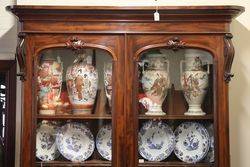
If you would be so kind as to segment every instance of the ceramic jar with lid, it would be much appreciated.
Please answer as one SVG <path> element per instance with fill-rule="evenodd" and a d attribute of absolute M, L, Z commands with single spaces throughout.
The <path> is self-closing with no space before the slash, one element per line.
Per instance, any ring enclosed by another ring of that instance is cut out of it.
<path fill-rule="evenodd" d="M 145 59 L 141 62 L 142 67 L 143 67 L 141 83 L 142 81 L 142 87 L 146 96 L 140 99 L 139 102 L 143 104 L 146 109 L 149 110 L 144 114 L 149 115 L 163 115 L 167 114 L 162 110 L 162 104 L 165 99 L 167 95 L 168 89 L 170 87 L 169 66 L 169 61 L 161 54 L 148 54 L 150 55 L 146 55 Z"/>
<path fill-rule="evenodd" d="M 182 61 L 180 64 L 181 79 L 181 83 L 183 90 L 184 96 L 189 106 L 188 111 L 184 113 L 186 114 L 184 115 L 205 115 L 205 112 L 202 111 L 201 105 L 206 95 L 209 84 L 208 85 L 209 77 L 209 66 L 207 63 L 207 71 L 204 70 L 203 67 L 200 57 L 196 56 L 194 52 L 194 56 L 193 61 L 189 61 L 187 62 L 185 71 L 183 71 L 183 65 L 186 61 Z"/>

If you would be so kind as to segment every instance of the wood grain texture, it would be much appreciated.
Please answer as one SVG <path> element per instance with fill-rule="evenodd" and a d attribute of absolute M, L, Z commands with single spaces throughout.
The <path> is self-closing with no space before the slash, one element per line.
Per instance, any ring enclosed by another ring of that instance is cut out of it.
<path fill-rule="evenodd" d="M 36 67 L 42 51 L 57 48 L 66 48 L 66 42 L 73 38 L 82 41 L 80 48 L 98 48 L 104 50 L 110 54 L 113 60 L 113 97 L 112 123 L 113 127 L 112 158 L 112 163 L 104 163 L 99 160 L 86 162 L 86 164 L 76 164 L 65 161 L 60 162 L 56 161 L 45 164 L 49 166 L 103 166 L 124 167 L 151 166 L 201 166 L 230 167 L 229 144 L 228 93 L 228 86 L 225 80 L 225 70 L 229 74 L 232 62 L 232 45 L 230 39 L 224 36 L 230 32 L 229 28 L 231 20 L 244 11 L 244 7 L 234 6 L 191 6 L 185 7 L 181 6 L 173 7 L 160 7 L 161 20 L 158 22 L 153 21 L 153 17 L 154 7 L 92 7 L 40 6 L 11 6 L 6 8 L 17 16 L 22 26 L 21 32 L 26 34 L 25 42 L 26 46 L 26 64 L 27 74 L 23 89 L 24 94 L 23 99 L 22 123 L 21 166 L 26 167 L 41 166 L 40 162 L 35 163 L 35 136 L 36 122 L 43 119 L 58 120 L 67 120 L 67 119 L 92 121 L 94 127 L 96 122 L 100 119 L 106 121 L 110 121 L 112 116 L 102 115 L 99 108 L 96 115 L 76 117 L 71 115 L 42 116 L 37 114 L 36 99 L 37 92 L 35 91 L 37 74 Z M 169 111 L 169 115 L 162 117 L 151 117 L 143 115 L 138 108 L 138 71 L 137 66 L 142 54 L 152 49 L 158 49 L 160 48 L 173 49 L 192 48 L 205 50 L 213 56 L 213 64 L 210 83 L 211 87 L 208 94 L 204 107 L 208 115 L 203 117 L 187 117 L 182 115 L 187 107 L 181 92 L 172 88 L 166 101 L 163 109 Z M 216 160 L 214 164 L 201 163 L 189 165 L 178 161 L 138 164 L 138 131 L 140 123 L 149 119 L 160 119 L 173 121 L 177 121 L 195 120 L 203 122 L 213 122 L 215 129 L 215 140 Z"/>
<path fill-rule="evenodd" d="M 16 117 L 16 61 L 14 60 L 1 60 L 0 63 L 0 71 L 1 75 L 5 76 L 5 87 L 6 85 L 5 93 L 6 97 L 5 110 L 5 125 L 4 138 L 3 163 L 4 166 L 13 167 L 15 166 L 15 139 L 16 133 L 15 135 L 16 123 L 15 121 Z"/>

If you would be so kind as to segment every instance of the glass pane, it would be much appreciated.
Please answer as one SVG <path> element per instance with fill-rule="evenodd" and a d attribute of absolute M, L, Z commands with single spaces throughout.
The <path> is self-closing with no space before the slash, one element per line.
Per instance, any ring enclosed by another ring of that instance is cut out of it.
<path fill-rule="evenodd" d="M 6 77 L 5 74 L 1 73 L 0 74 L 0 166 L 3 166 L 4 154 L 4 149 L 5 137 L 6 121 L 6 115 L 5 111 L 6 105 L 6 94 L 5 77 Z"/>
<path fill-rule="evenodd" d="M 137 105 L 139 122 L 138 137 L 138 148 L 139 166 L 151 165 L 156 166 L 181 166 L 187 164 L 210 166 L 214 163 L 214 142 L 213 122 L 214 118 L 213 89 L 213 58 L 209 53 L 201 50 L 193 49 L 186 49 L 175 51 L 164 49 L 154 49 L 146 52 L 142 54 L 137 66 L 138 70 L 138 107 Z"/>
<path fill-rule="evenodd" d="M 76 52 L 66 49 L 51 49 L 45 51 L 40 55 L 37 68 L 37 124 L 36 151 L 37 165 L 47 165 L 52 166 L 56 164 L 63 165 L 74 163 L 94 165 L 106 164 L 111 167 L 112 127 L 112 101 L 112 58 L 106 51 L 98 49 L 86 49 Z"/>

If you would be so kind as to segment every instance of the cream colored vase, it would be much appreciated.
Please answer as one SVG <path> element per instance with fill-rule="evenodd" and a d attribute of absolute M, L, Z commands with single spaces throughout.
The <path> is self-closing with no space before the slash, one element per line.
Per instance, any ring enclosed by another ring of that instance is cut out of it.
<path fill-rule="evenodd" d="M 140 99 L 139 102 L 143 104 L 146 109 L 149 110 L 144 114 L 149 115 L 163 115 L 167 114 L 162 110 L 162 104 L 165 99 L 166 98 L 168 89 L 170 85 L 169 72 L 169 61 L 164 57 L 160 54 L 151 54 L 146 56 L 146 59 L 142 61 L 143 70 L 142 81 L 141 79 L 143 89 L 146 96 Z M 146 67 L 145 71 L 144 67 Z"/>
<path fill-rule="evenodd" d="M 204 71 L 202 67 L 202 62 L 199 57 L 195 57 L 193 62 L 188 61 L 188 70 L 183 71 L 183 65 L 186 61 L 181 61 L 180 65 L 181 79 L 181 83 L 183 90 L 184 96 L 189 106 L 188 111 L 183 114 L 187 115 L 194 116 L 199 116 L 207 114 L 202 110 L 201 106 L 204 100 L 209 84 L 208 85 L 209 77 L 209 65 L 207 65 L 207 71 Z M 192 63 L 192 65 L 189 64 Z"/>
<path fill-rule="evenodd" d="M 87 63 L 87 57 L 84 53 L 76 58 L 72 66 L 68 67 L 66 74 L 66 80 L 69 97 L 71 104 L 72 104 L 73 114 L 91 114 L 92 109 L 93 109 L 96 97 L 98 86 L 98 75 L 97 71 L 93 65 Z"/>
<path fill-rule="evenodd" d="M 57 106 L 57 102 L 61 99 L 60 98 L 62 83 L 63 65 L 59 57 L 56 59 L 58 60 L 50 58 L 44 59 L 38 67 L 38 79 L 37 77 L 38 83 L 38 89 L 39 109 L 39 114 L 46 115 L 54 115 Z"/>

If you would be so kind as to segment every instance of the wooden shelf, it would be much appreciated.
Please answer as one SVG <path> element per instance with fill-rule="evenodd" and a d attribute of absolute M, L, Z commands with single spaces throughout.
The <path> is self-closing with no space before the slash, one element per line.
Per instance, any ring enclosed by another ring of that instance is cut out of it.
<path fill-rule="evenodd" d="M 111 161 L 93 160 L 89 160 L 91 161 L 87 161 L 79 163 L 78 163 L 67 161 L 59 161 L 41 162 L 36 162 L 37 166 L 43 166 L 41 167 L 48 166 L 98 166 L 107 167 L 111 166 Z M 212 167 L 215 165 L 212 163 L 205 163 L 189 164 L 182 162 L 145 162 L 143 163 L 139 163 L 138 167 L 139 166 L 152 167 Z"/>
<path fill-rule="evenodd" d="M 146 119 L 144 120 L 150 119 L 154 119 L 169 120 L 213 120 L 213 115 L 211 114 L 207 114 L 209 115 L 201 116 L 194 116 L 178 115 L 172 115 L 156 116 L 140 115 L 139 114 L 139 119 L 143 119 L 141 120 Z"/>
<path fill-rule="evenodd" d="M 86 166 L 90 167 L 95 166 L 110 167 L 111 165 L 111 161 L 95 160 L 91 160 L 87 161 L 79 163 L 67 161 L 57 161 L 41 162 L 36 162 L 36 165 L 40 167 L 51 166 L 55 166 L 53 167 L 58 166 L 62 167 L 71 166 Z"/>
<path fill-rule="evenodd" d="M 182 162 L 149 162 L 147 161 L 143 163 L 139 163 L 139 166 L 152 167 L 212 167 L 215 165 L 212 163 L 203 163 L 189 164 Z"/>
<path fill-rule="evenodd" d="M 91 115 L 37 115 L 37 119 L 55 120 L 60 119 L 64 120 L 69 119 L 74 119 L 78 120 L 83 119 L 108 119 L 106 120 L 112 119 L 112 116 L 107 114 L 105 115 L 99 115 L 93 114 Z M 211 114 L 207 114 L 209 115 L 201 116 L 195 116 L 177 115 L 173 115 L 155 116 L 143 115 L 139 115 L 139 119 L 145 120 L 149 119 L 153 119 L 170 120 L 213 120 L 213 115 Z"/>
<path fill-rule="evenodd" d="M 72 115 L 37 115 L 37 119 L 53 120 L 64 120 L 73 119 L 77 120 L 86 119 L 92 120 L 90 119 L 108 119 L 106 120 L 112 119 L 111 113 L 109 116 L 108 114 L 102 115 L 93 114 L 89 115 L 74 115 L 70 114 Z"/>

